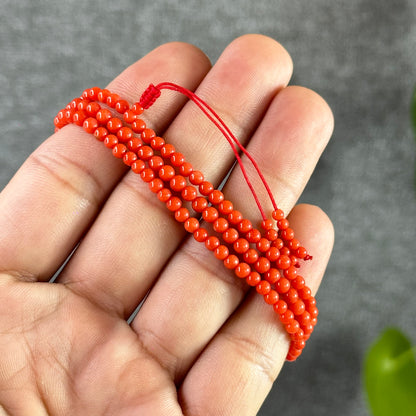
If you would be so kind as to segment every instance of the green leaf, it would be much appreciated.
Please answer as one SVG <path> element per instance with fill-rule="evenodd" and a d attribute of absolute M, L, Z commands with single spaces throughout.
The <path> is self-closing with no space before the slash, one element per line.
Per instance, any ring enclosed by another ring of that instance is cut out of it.
<path fill-rule="evenodd" d="M 369 404 L 374 416 L 416 416 L 416 369 L 415 352 L 412 348 L 410 342 L 401 331 L 391 328 L 386 330 L 374 344 L 370 348 L 366 357 L 364 371 L 365 385 Z"/>

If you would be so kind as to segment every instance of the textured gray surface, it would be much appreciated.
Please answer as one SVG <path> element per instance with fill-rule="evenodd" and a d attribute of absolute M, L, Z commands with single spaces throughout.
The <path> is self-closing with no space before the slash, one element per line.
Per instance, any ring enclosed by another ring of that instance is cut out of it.
<path fill-rule="evenodd" d="M 415 267 L 416 205 L 414 183 L 415 148 L 409 127 L 408 110 L 412 87 L 416 79 L 416 2 L 409 0 L 386 1 L 382 0 L 316 0 L 312 2 L 295 0 L 238 1 L 167 1 L 137 2 L 125 0 L 111 1 L 64 1 L 0 0 L 0 145 L 0 189 L 4 186 L 29 153 L 52 132 L 51 123 L 57 109 L 87 86 L 104 85 L 128 65 L 161 43 L 178 40 L 194 43 L 205 51 L 213 61 L 234 37 L 249 32 L 260 32 L 279 40 L 291 53 L 295 66 L 293 83 L 302 84 L 316 90 L 329 102 L 335 115 L 336 126 L 332 141 L 324 155 L 302 200 L 321 205 L 334 221 L 336 232 L 336 245 L 323 285 L 318 295 L 321 313 L 319 325 L 303 357 L 296 364 L 286 365 L 259 415 L 367 415 L 361 390 L 360 371 L 365 349 L 386 325 L 397 325 L 405 329 L 416 343 Z"/>

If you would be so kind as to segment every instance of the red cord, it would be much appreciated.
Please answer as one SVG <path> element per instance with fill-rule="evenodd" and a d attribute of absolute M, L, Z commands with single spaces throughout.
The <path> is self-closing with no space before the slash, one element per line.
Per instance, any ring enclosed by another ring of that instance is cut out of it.
<path fill-rule="evenodd" d="M 260 212 L 263 220 L 266 220 L 267 218 L 261 205 L 260 201 L 248 176 L 242 160 L 235 145 L 235 143 L 238 147 L 248 158 L 257 172 L 268 194 L 274 209 L 277 210 L 277 205 L 269 186 L 257 163 L 248 151 L 244 147 L 234 135 L 222 119 L 209 105 L 193 92 L 185 88 L 170 82 L 164 82 L 155 86 L 151 83 L 140 99 L 140 105 L 146 109 L 153 105 L 156 100 L 161 94 L 160 90 L 165 89 L 176 91 L 186 96 L 194 102 L 222 133 L 229 143 L 239 164 L 245 180 L 254 198 Z"/>

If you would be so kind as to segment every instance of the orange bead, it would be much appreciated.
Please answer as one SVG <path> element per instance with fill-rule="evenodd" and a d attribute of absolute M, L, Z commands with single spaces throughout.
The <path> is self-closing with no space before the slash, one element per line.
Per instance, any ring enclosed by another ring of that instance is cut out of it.
<path fill-rule="evenodd" d="M 243 219 L 243 216 L 240 211 L 236 210 L 234 210 L 230 213 L 229 214 L 227 218 L 230 223 L 231 224 L 236 225 L 240 223 Z"/>
<path fill-rule="evenodd" d="M 183 223 L 189 219 L 190 215 L 188 208 L 182 207 L 175 211 L 175 220 L 181 223 Z"/>
<path fill-rule="evenodd" d="M 266 253 L 266 257 L 272 262 L 276 262 L 280 255 L 280 251 L 275 247 L 271 247 Z"/>
<path fill-rule="evenodd" d="M 78 110 L 73 114 L 72 119 L 73 123 L 79 126 L 82 126 L 83 124 L 83 123 L 87 117 L 86 113 L 82 110 Z"/>
<path fill-rule="evenodd" d="M 112 150 L 113 155 L 117 158 L 123 158 L 124 154 L 126 153 L 128 149 L 127 148 L 124 144 L 119 143 L 114 146 Z"/>
<path fill-rule="evenodd" d="M 246 279 L 247 284 L 254 287 L 255 286 L 256 286 L 260 283 L 261 279 L 261 277 L 259 273 L 254 271 L 252 271 Z"/>
<path fill-rule="evenodd" d="M 285 277 L 291 280 L 295 279 L 297 275 L 297 268 L 292 265 L 287 269 L 285 269 L 283 273 Z"/>
<path fill-rule="evenodd" d="M 105 137 L 106 138 L 108 134 L 107 128 L 106 130 L 104 127 L 97 127 L 99 128 L 95 129 L 94 133 L 93 133 L 96 139 L 100 141 L 104 141 Z"/>
<path fill-rule="evenodd" d="M 200 228 L 196 230 L 193 234 L 195 240 L 199 242 L 205 242 L 209 235 L 207 230 L 201 227 Z"/>
<path fill-rule="evenodd" d="M 287 219 L 283 218 L 285 219 L 281 219 L 277 221 L 277 225 L 280 230 L 283 230 L 288 228 L 289 227 L 289 223 Z"/>
<path fill-rule="evenodd" d="M 107 101 L 106 100 L 110 92 L 108 89 L 102 89 L 102 90 L 98 92 L 97 97 L 98 101 L 103 102 L 103 103 Z"/>
<path fill-rule="evenodd" d="M 204 176 L 202 173 L 202 172 L 194 170 L 189 176 L 189 179 L 192 184 L 197 186 L 201 184 L 204 180 Z"/>
<path fill-rule="evenodd" d="M 296 255 L 299 259 L 303 259 L 305 258 L 307 254 L 307 250 L 303 247 L 299 247 L 296 251 Z"/>
<path fill-rule="evenodd" d="M 216 258 L 220 260 L 224 260 L 228 257 L 229 253 L 229 251 L 228 247 L 224 245 L 221 245 L 217 247 L 214 252 Z"/>
<path fill-rule="evenodd" d="M 164 186 L 164 184 L 162 180 L 158 178 L 155 178 L 149 182 L 149 189 L 154 193 L 158 193 Z"/>
<path fill-rule="evenodd" d="M 305 281 L 303 277 L 299 275 L 297 275 L 295 279 L 291 283 L 293 287 L 299 291 L 299 290 L 304 288 L 305 286 Z"/>
<path fill-rule="evenodd" d="M 249 250 L 245 252 L 243 256 L 244 260 L 245 261 L 250 264 L 254 263 L 258 260 L 259 256 L 258 252 L 254 249 L 250 248 Z"/>
<path fill-rule="evenodd" d="M 294 315 L 292 311 L 288 309 L 284 313 L 280 315 L 280 320 L 283 324 L 287 324 L 293 321 L 294 319 Z"/>
<path fill-rule="evenodd" d="M 208 250 L 213 251 L 220 246 L 220 241 L 217 237 L 213 236 L 209 236 L 205 241 L 205 245 Z"/>
<path fill-rule="evenodd" d="M 186 177 L 190 176 L 193 171 L 193 169 L 192 165 L 188 162 L 184 162 L 179 168 L 179 170 L 180 174 Z"/>
<path fill-rule="evenodd" d="M 166 203 L 167 208 L 171 211 L 175 211 L 182 207 L 182 203 L 181 199 L 175 196 L 172 196 Z"/>
<path fill-rule="evenodd" d="M 136 160 L 136 161 L 132 163 L 131 168 L 134 173 L 139 174 L 144 170 L 146 166 L 144 162 L 141 160 Z"/>
<path fill-rule="evenodd" d="M 131 166 L 133 162 L 137 160 L 137 155 L 134 153 L 130 151 L 128 151 L 124 154 L 123 158 L 123 162 L 128 166 Z"/>
<path fill-rule="evenodd" d="M 111 112 L 107 109 L 100 109 L 95 115 L 95 117 L 100 124 L 105 125 L 112 117 L 112 116 Z"/>
<path fill-rule="evenodd" d="M 153 138 L 152 139 L 150 143 L 151 147 L 155 150 L 160 150 L 165 144 L 165 142 L 163 138 L 157 136 Z"/>
<path fill-rule="evenodd" d="M 224 218 L 223 217 L 219 217 L 213 224 L 213 228 L 215 232 L 221 233 L 225 232 L 229 227 L 229 225 L 228 221 Z"/>
<path fill-rule="evenodd" d="M 289 241 L 288 246 L 291 249 L 289 250 L 296 251 L 300 246 L 300 241 L 294 238 Z"/>
<path fill-rule="evenodd" d="M 277 282 L 281 277 L 280 273 L 277 269 L 273 268 L 270 268 L 264 275 L 264 279 L 268 281 L 269 283 L 273 284 Z"/>
<path fill-rule="evenodd" d="M 144 110 L 142 106 L 141 106 L 139 102 L 137 102 L 132 105 L 131 109 L 136 115 L 140 115 L 142 114 Z"/>
<path fill-rule="evenodd" d="M 253 226 L 250 220 L 246 219 L 244 219 L 238 224 L 237 228 L 240 233 L 245 234 L 252 230 Z"/>
<path fill-rule="evenodd" d="M 133 132 L 130 128 L 126 127 L 121 127 L 117 132 L 117 136 L 120 142 L 124 143 L 128 143 L 131 139 L 133 136 Z"/>
<path fill-rule="evenodd" d="M 286 292 L 284 297 L 287 302 L 291 304 L 295 303 L 299 298 L 299 296 L 297 290 L 293 288 L 290 288 L 289 291 Z"/>
<path fill-rule="evenodd" d="M 91 102 L 86 106 L 85 110 L 86 114 L 91 117 L 96 117 L 97 114 L 101 107 L 98 103 L 94 102 Z"/>
<path fill-rule="evenodd" d="M 223 240 L 227 243 L 231 244 L 235 242 L 239 237 L 239 234 L 237 230 L 233 228 L 228 228 L 222 235 Z"/>
<path fill-rule="evenodd" d="M 218 214 L 219 216 L 217 209 L 213 207 L 206 207 L 202 212 L 202 217 L 206 222 L 211 223 L 218 219 Z"/>
<path fill-rule="evenodd" d="M 269 219 L 267 219 L 262 221 L 261 226 L 262 229 L 267 231 L 268 230 L 272 229 L 273 227 L 273 221 Z"/>
<path fill-rule="evenodd" d="M 137 116 L 134 112 L 134 111 L 128 109 L 124 112 L 123 116 L 123 119 L 126 123 L 131 124 L 132 124 L 137 117 Z"/>
<path fill-rule="evenodd" d="M 110 93 L 107 97 L 105 102 L 109 107 L 114 108 L 116 104 L 121 98 L 118 94 L 114 93 Z"/>
<path fill-rule="evenodd" d="M 203 181 L 199 186 L 199 190 L 202 195 L 207 196 L 214 190 L 214 186 L 209 182 L 207 181 Z"/>
<path fill-rule="evenodd" d="M 273 219 L 277 220 L 276 221 L 280 220 L 284 218 L 284 212 L 280 209 L 276 209 L 278 210 L 273 211 L 272 215 Z"/>
<path fill-rule="evenodd" d="M 272 242 L 278 238 L 278 231 L 274 229 L 268 229 L 266 233 L 266 238 L 271 242 Z"/>
<path fill-rule="evenodd" d="M 150 144 L 152 139 L 155 137 L 156 137 L 156 133 L 151 129 L 145 128 L 141 133 L 141 138 L 144 143 L 149 144 Z"/>
<path fill-rule="evenodd" d="M 115 103 L 115 109 L 118 113 L 122 114 L 128 110 L 129 108 L 129 104 L 126 100 L 120 99 Z"/>
<path fill-rule="evenodd" d="M 197 197 L 197 198 L 193 200 L 192 205 L 193 210 L 199 213 L 202 213 L 204 209 L 208 207 L 208 203 L 206 199 L 202 197 Z"/>
<path fill-rule="evenodd" d="M 259 230 L 253 228 L 253 229 L 248 232 L 245 236 L 250 243 L 256 243 L 262 238 Z"/>
<path fill-rule="evenodd" d="M 224 195 L 221 191 L 217 190 L 213 190 L 209 195 L 208 199 L 212 204 L 217 205 L 224 201 Z"/>
<path fill-rule="evenodd" d="M 310 306 L 308 310 L 310 314 L 312 319 L 317 317 L 319 314 L 318 308 L 315 306 Z"/>
<path fill-rule="evenodd" d="M 148 163 L 149 167 L 153 170 L 158 172 L 164 165 L 164 163 L 163 159 L 159 156 L 153 156 L 149 159 Z"/>
<path fill-rule="evenodd" d="M 237 256 L 233 254 L 231 254 L 224 260 L 224 264 L 226 268 L 230 269 L 234 269 L 238 266 L 239 262 L 239 260 Z"/>
<path fill-rule="evenodd" d="M 279 259 L 277 260 L 277 264 L 278 268 L 284 270 L 284 269 L 288 269 L 291 265 L 291 261 L 289 257 L 285 255 L 280 255 Z"/>
<path fill-rule="evenodd" d="M 240 238 L 234 242 L 233 247 L 236 252 L 240 254 L 242 254 L 248 251 L 250 247 L 249 243 L 246 239 L 242 238 Z"/>
<path fill-rule="evenodd" d="M 287 303 L 282 300 L 279 299 L 273 306 L 274 311 L 278 314 L 281 315 L 285 313 L 288 309 L 288 307 Z"/>
<path fill-rule="evenodd" d="M 174 177 L 176 173 L 174 168 L 172 166 L 168 165 L 165 165 L 161 167 L 158 172 L 159 177 L 164 181 L 169 181 Z"/>
<path fill-rule="evenodd" d="M 274 290 L 270 290 L 270 292 L 265 295 L 264 294 L 264 299 L 267 304 L 273 305 L 277 303 L 279 299 L 279 294 Z"/>
<path fill-rule="evenodd" d="M 281 255 L 289 257 L 290 260 L 290 255 L 291 253 L 289 248 L 285 246 L 283 246 L 280 250 Z"/>
<path fill-rule="evenodd" d="M 109 132 L 110 131 L 112 133 L 116 133 L 119 129 L 123 127 L 123 124 L 121 120 L 117 118 L 112 118 L 107 122 L 106 126 Z"/>
<path fill-rule="evenodd" d="M 256 244 L 257 249 L 261 252 L 266 252 L 269 250 L 270 246 L 270 241 L 265 238 L 261 238 Z"/>
<path fill-rule="evenodd" d="M 106 147 L 112 149 L 118 144 L 118 138 L 114 135 L 113 135 L 110 134 L 105 137 L 104 142 L 103 142 Z"/>
<path fill-rule="evenodd" d="M 294 230 L 290 228 L 287 228 L 281 231 L 281 236 L 283 240 L 289 241 L 293 239 L 294 237 Z"/>
<path fill-rule="evenodd" d="M 295 315 L 302 315 L 305 311 L 305 305 L 303 301 L 299 299 L 292 305 L 291 304 L 291 309 Z"/>
<path fill-rule="evenodd" d="M 161 155 L 164 158 L 170 158 L 170 157 L 174 152 L 175 154 L 175 147 L 171 144 L 166 144 L 160 149 Z"/>
<path fill-rule="evenodd" d="M 170 157 L 170 161 L 172 165 L 172 166 L 179 167 L 185 162 L 185 158 L 184 155 L 178 152 L 174 152 Z"/>
<path fill-rule="evenodd" d="M 284 245 L 283 241 L 279 238 L 277 238 L 277 239 L 273 241 L 272 246 L 278 248 L 280 251 L 284 246 Z"/>
<path fill-rule="evenodd" d="M 166 202 L 171 198 L 172 194 L 172 192 L 167 188 L 163 188 L 163 189 L 159 191 L 157 195 L 159 200 L 162 202 Z"/>
<path fill-rule="evenodd" d="M 263 280 L 259 282 L 256 287 L 256 291 L 260 294 L 265 295 L 269 293 L 271 289 L 271 287 L 270 283 L 264 280 Z"/>
<path fill-rule="evenodd" d="M 182 190 L 181 194 L 182 198 L 186 201 L 192 201 L 196 198 L 198 194 L 196 188 L 193 186 L 187 186 Z"/>
<path fill-rule="evenodd" d="M 290 334 L 296 333 L 300 328 L 299 322 L 293 319 L 288 323 L 285 326 L 286 331 Z"/>
<path fill-rule="evenodd" d="M 82 96 L 83 98 L 92 100 L 96 100 L 98 97 L 98 95 L 101 91 L 102 90 L 98 87 L 91 87 L 93 88 L 89 88 L 83 91 Z M 103 91 L 105 91 L 104 89 Z"/>
<path fill-rule="evenodd" d="M 132 130 L 136 133 L 141 133 L 145 128 L 146 130 L 146 125 L 144 121 L 141 119 L 135 119 L 131 125 Z"/>
<path fill-rule="evenodd" d="M 184 226 L 185 230 L 190 233 L 194 233 L 200 226 L 198 219 L 192 217 L 185 221 Z"/>
<path fill-rule="evenodd" d="M 235 273 L 237 277 L 242 278 L 246 278 L 250 275 L 251 271 L 251 267 L 246 263 L 239 263 L 235 269 Z"/>
<path fill-rule="evenodd" d="M 254 265 L 255 268 L 258 272 L 262 274 L 267 272 L 270 268 L 271 267 L 270 262 L 266 257 L 260 257 Z"/>
<path fill-rule="evenodd" d="M 233 210 L 234 209 L 233 206 L 232 202 L 228 200 L 225 200 L 221 202 L 218 207 L 220 213 L 224 215 L 230 214 Z"/>
<path fill-rule="evenodd" d="M 291 286 L 290 285 L 290 281 L 283 277 L 282 277 L 276 282 L 275 286 L 277 291 L 281 294 L 285 293 L 289 291 Z"/>
<path fill-rule="evenodd" d="M 86 118 L 83 123 L 83 129 L 88 133 L 93 134 L 95 130 L 96 129 L 100 126 L 99 125 L 96 119 L 91 117 L 87 118 Z"/>
<path fill-rule="evenodd" d="M 153 149 L 149 146 L 142 146 L 138 149 L 137 154 L 140 159 L 147 161 L 154 155 Z"/>
<path fill-rule="evenodd" d="M 183 176 L 179 175 L 175 175 L 170 181 L 170 188 L 174 191 L 178 192 L 182 191 L 185 188 L 187 183 L 185 178 Z"/>
<path fill-rule="evenodd" d="M 311 289 L 306 286 L 304 287 L 298 291 L 300 296 L 303 300 L 309 299 L 313 296 L 312 295 Z"/>
<path fill-rule="evenodd" d="M 141 139 L 137 137 L 133 136 L 128 142 L 127 145 L 128 149 L 132 151 L 137 153 L 138 149 L 143 145 Z"/>
<path fill-rule="evenodd" d="M 153 170 L 149 168 L 144 168 L 140 174 L 141 179 L 145 182 L 148 183 L 152 181 L 155 177 L 155 174 Z"/>

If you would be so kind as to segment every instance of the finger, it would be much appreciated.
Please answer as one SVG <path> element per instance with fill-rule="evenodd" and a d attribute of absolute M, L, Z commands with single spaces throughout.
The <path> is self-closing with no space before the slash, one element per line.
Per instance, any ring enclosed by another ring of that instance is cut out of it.
<path fill-rule="evenodd" d="M 194 361 L 242 300 L 248 288 L 245 282 L 231 273 L 201 244 L 189 239 L 171 261 L 150 294 L 133 324 L 133 328 L 140 334 L 143 343 L 160 358 L 163 366 L 169 369 L 176 380 L 180 381 Z M 321 97 L 307 89 L 295 87 L 289 87 L 279 93 L 271 105 L 249 145 L 248 150 L 255 156 L 273 192 L 289 211 L 303 188 L 330 136 L 332 129 L 332 115 L 327 105 Z M 230 195 L 235 207 L 254 221 L 260 217 L 258 210 L 239 172 L 235 171 L 232 175 L 224 190 L 226 198 Z M 286 192 L 285 175 L 292 176 L 293 180 L 289 192 Z M 260 183 L 253 181 L 256 189 L 260 189 Z"/>
<path fill-rule="evenodd" d="M 147 292 L 163 267 L 184 237 L 183 228 L 177 224 L 170 213 L 132 172 L 127 175 L 114 192 L 94 225 L 82 243 L 61 280 L 79 293 L 90 298 L 107 309 L 113 309 L 122 316 L 127 317 Z M 236 40 L 227 48 L 199 87 L 197 93 L 215 106 L 219 102 L 221 109 L 227 109 L 225 117 L 232 128 L 240 133 L 241 141 L 246 141 L 261 119 L 271 99 L 278 90 L 288 83 L 291 72 L 291 61 L 286 51 L 273 40 L 260 36 L 246 36 Z M 164 135 L 167 142 L 174 144 L 178 150 L 183 152 L 196 169 L 201 169 L 209 180 L 217 183 L 223 178 L 232 162 L 232 154 L 226 141 L 193 103 L 188 103 Z M 156 109 L 150 108 L 148 117 L 156 115 Z M 123 216 L 117 214 L 122 208 Z"/>
<path fill-rule="evenodd" d="M 201 355 L 188 374 L 180 390 L 180 399 L 185 414 L 199 415 L 212 414 L 224 414 L 255 415 L 269 392 L 284 362 L 288 350 L 289 338 L 270 305 L 266 305 L 257 293 L 252 292 L 222 328 Z M 306 265 L 302 271 L 313 292 L 317 290 L 326 267 L 333 245 L 333 227 L 327 216 L 318 207 L 302 205 L 294 208 L 289 217 L 291 223 L 297 234 L 315 254 L 314 260 Z M 313 338 L 309 342 L 313 342 Z"/>
<path fill-rule="evenodd" d="M 0 270 L 27 277 L 42 280 L 49 279 L 87 230 L 111 191 L 125 173 L 125 167 L 113 158 L 110 151 L 77 126 L 69 125 L 43 143 L 29 158 L 0 195 L 0 229 L 2 230 L 0 240 Z M 167 78 L 192 88 L 196 86 L 209 68 L 209 64 L 202 52 L 189 45 L 176 43 L 165 45 L 157 49 L 130 67 L 109 85 L 112 90 L 125 96 L 134 102 L 149 83 L 160 77 Z M 176 100 L 168 106 L 159 105 L 159 113 L 154 115 L 153 122 L 162 131 L 184 103 L 184 100 Z"/>

